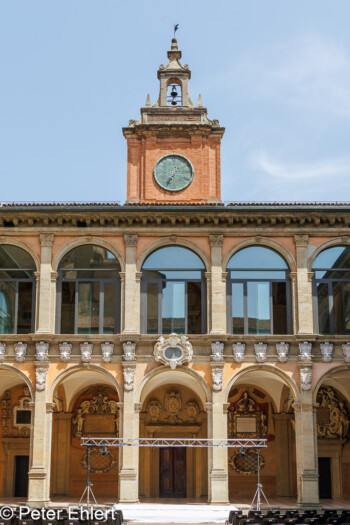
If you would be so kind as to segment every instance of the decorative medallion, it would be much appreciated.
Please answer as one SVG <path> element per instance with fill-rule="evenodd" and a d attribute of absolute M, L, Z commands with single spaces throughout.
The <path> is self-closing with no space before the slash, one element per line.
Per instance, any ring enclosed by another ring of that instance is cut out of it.
<path fill-rule="evenodd" d="M 63 342 L 58 345 L 59 346 L 60 360 L 64 362 L 68 362 L 70 360 L 72 348 L 72 344 L 67 342 Z"/>
<path fill-rule="evenodd" d="M 36 352 L 35 358 L 39 361 L 47 361 L 48 359 L 49 343 L 42 341 L 39 342 L 35 344 Z"/>
<path fill-rule="evenodd" d="M 281 362 L 286 362 L 288 359 L 289 348 L 289 344 L 283 341 L 281 342 L 276 344 L 276 349 L 278 357 L 278 360 Z"/>
<path fill-rule="evenodd" d="M 0 342 L 0 362 L 3 361 L 6 354 L 6 343 L 2 342 Z"/>
<path fill-rule="evenodd" d="M 256 474 L 259 468 L 259 456 L 258 452 L 254 449 L 240 449 L 232 454 L 229 460 L 229 469 L 234 470 L 239 473 L 247 475 Z M 260 452 L 260 471 L 265 467 L 265 460 Z"/>
<path fill-rule="evenodd" d="M 333 358 L 333 344 L 329 342 L 325 342 L 320 344 L 320 348 L 322 356 L 324 362 L 331 362 Z"/>
<path fill-rule="evenodd" d="M 223 359 L 224 343 L 222 343 L 218 341 L 211 343 L 211 348 L 212 352 L 211 359 L 214 361 L 222 361 Z"/>
<path fill-rule="evenodd" d="M 255 344 L 254 343 L 254 348 L 256 356 L 256 361 L 260 363 L 265 362 L 266 360 L 267 344 L 265 343 L 260 342 Z"/>
<path fill-rule="evenodd" d="M 179 392 L 173 391 L 165 396 L 163 404 L 157 400 L 150 400 L 146 409 L 146 424 L 161 425 L 191 425 L 200 423 L 200 410 L 196 400 L 191 400 L 186 403 L 184 407 L 183 406 L 181 395 Z"/>
<path fill-rule="evenodd" d="M 349 416 L 349 412 L 344 401 L 340 399 L 335 390 L 330 387 L 326 386 L 320 388 L 317 397 L 318 408 L 317 409 L 317 433 L 319 439 L 346 439 L 349 435 L 350 420 Z"/>
<path fill-rule="evenodd" d="M 91 473 L 100 474 L 108 472 L 113 469 L 117 466 L 117 459 L 112 452 L 108 450 L 107 454 L 101 454 L 101 451 L 96 447 L 92 447 L 90 453 L 90 469 Z M 81 466 L 85 469 L 87 469 L 87 452 L 81 457 Z"/>
<path fill-rule="evenodd" d="M 245 349 L 246 347 L 244 343 L 239 342 L 232 344 L 233 355 L 234 353 L 234 358 L 235 362 L 243 362 L 245 353 Z"/>
<path fill-rule="evenodd" d="M 312 345 L 313 344 L 305 341 L 299 344 L 300 355 L 299 356 L 302 361 L 310 361 L 312 356 L 311 355 Z"/>
<path fill-rule="evenodd" d="M 187 336 L 178 336 L 175 334 L 171 334 L 166 340 L 164 336 L 160 336 L 154 348 L 154 357 L 156 361 L 159 361 L 173 369 L 186 362 L 191 362 L 193 355 L 193 349 L 191 344 L 188 340 Z"/>
<path fill-rule="evenodd" d="M 310 367 L 303 367 L 305 368 L 300 368 L 300 372 L 301 388 L 303 390 L 310 390 L 312 385 L 312 368 Z"/>
<path fill-rule="evenodd" d="M 27 351 L 27 344 L 22 342 L 19 342 L 14 345 L 14 346 L 16 357 L 17 358 L 15 358 L 17 362 L 24 362 L 26 353 Z"/>

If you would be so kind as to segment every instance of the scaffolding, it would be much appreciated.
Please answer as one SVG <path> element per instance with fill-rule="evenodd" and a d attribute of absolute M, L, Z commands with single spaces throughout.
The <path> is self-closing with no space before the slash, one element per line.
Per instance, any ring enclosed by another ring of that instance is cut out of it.
<path fill-rule="evenodd" d="M 252 439 L 248 438 L 242 439 L 208 439 L 186 438 L 130 438 L 108 437 L 81 437 L 81 445 L 87 447 L 96 447 L 100 448 L 107 447 L 155 447 L 159 448 L 168 447 L 181 447 L 204 448 L 214 448 L 218 447 L 233 448 L 239 448 L 243 449 L 250 448 L 258 449 L 267 447 L 267 439 Z"/>

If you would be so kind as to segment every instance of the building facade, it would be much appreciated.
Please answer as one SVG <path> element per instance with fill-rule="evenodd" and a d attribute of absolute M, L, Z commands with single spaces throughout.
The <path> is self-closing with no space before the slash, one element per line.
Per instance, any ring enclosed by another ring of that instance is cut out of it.
<path fill-rule="evenodd" d="M 79 499 L 85 487 L 87 458 L 79 439 L 84 436 L 211 438 L 216 439 L 256 437 L 267 438 L 267 448 L 261 451 L 261 477 L 267 497 L 296 498 L 300 506 L 317 506 L 322 499 L 350 500 L 350 204 L 222 204 L 220 189 L 220 146 L 224 131 L 217 120 L 209 120 L 200 98 L 195 106 L 189 96 L 190 67 L 181 65 L 181 54 L 173 38 L 167 65 L 159 68 L 160 95 L 153 107 L 148 96 L 139 121 L 131 120 L 123 132 L 128 144 L 128 191 L 126 204 L 4 205 L 0 207 L 0 498 L 25 496 L 31 505 L 47 504 L 53 499 Z M 90 454 L 95 495 L 122 502 L 164 498 L 184 498 L 219 503 L 252 498 L 256 487 L 258 458 L 254 451 L 222 448 L 152 448 L 122 447 L 102 456 L 97 449 Z"/>

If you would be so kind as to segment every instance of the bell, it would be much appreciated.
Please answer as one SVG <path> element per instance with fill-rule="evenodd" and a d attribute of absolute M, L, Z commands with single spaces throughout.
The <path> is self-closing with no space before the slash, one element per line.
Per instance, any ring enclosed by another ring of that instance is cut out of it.
<path fill-rule="evenodd" d="M 173 84 L 172 89 L 170 95 L 173 98 L 177 97 L 178 95 L 176 88 L 175 84 L 174 86 Z"/>

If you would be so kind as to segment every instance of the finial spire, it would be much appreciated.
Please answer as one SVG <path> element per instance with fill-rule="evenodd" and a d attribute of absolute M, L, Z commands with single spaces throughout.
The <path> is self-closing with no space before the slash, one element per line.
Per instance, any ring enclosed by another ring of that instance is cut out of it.
<path fill-rule="evenodd" d="M 174 27 L 174 38 L 175 40 L 175 36 L 177 29 L 178 31 L 179 25 L 179 24 L 175 24 Z"/>

